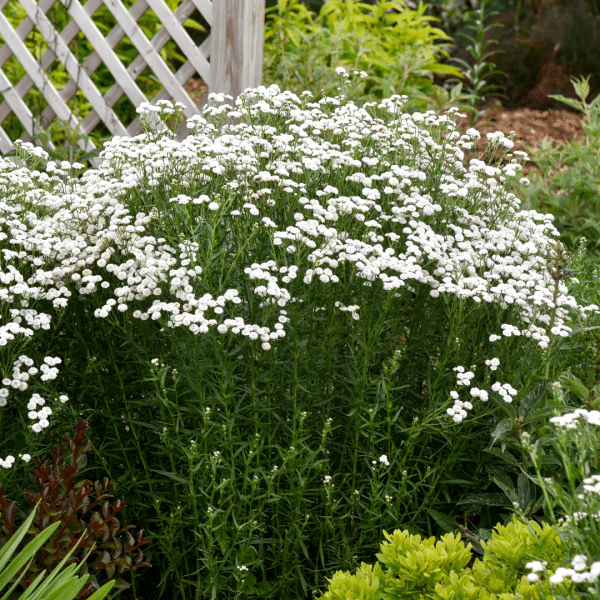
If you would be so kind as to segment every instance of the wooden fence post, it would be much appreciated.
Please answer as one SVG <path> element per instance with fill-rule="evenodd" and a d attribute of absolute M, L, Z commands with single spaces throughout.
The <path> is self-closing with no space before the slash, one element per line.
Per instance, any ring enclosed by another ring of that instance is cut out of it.
<path fill-rule="evenodd" d="M 265 0 L 213 0 L 213 23 L 211 29 L 212 46 L 210 56 L 212 79 L 211 92 L 230 94 L 235 100 L 245 89 L 257 87 L 262 84 L 263 51 L 264 35 Z"/>

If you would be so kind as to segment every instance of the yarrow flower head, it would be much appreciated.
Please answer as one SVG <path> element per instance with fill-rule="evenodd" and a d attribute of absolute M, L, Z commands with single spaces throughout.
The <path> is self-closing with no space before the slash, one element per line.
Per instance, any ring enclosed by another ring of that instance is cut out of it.
<path fill-rule="evenodd" d="M 550 422 L 559 427 L 563 427 L 567 429 L 575 429 L 577 426 L 580 419 L 584 420 L 588 423 L 592 425 L 600 426 L 600 411 L 595 410 L 589 411 L 586 409 L 576 409 L 574 412 L 563 415 L 550 418 Z"/>
<path fill-rule="evenodd" d="M 489 366 L 492 371 L 496 371 L 498 368 L 500 364 L 500 360 L 497 358 L 493 358 L 485 361 L 485 364 Z"/>

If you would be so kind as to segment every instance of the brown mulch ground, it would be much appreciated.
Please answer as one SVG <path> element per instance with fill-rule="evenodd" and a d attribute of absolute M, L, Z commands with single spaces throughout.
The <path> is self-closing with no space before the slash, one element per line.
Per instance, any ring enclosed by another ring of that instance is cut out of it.
<path fill-rule="evenodd" d="M 580 123 L 580 117 L 575 113 L 559 110 L 536 110 L 528 108 L 522 108 L 514 110 L 507 110 L 500 107 L 488 107 L 475 127 L 481 134 L 481 138 L 476 142 L 476 150 L 478 154 L 484 151 L 487 144 L 486 134 L 501 130 L 507 137 L 511 131 L 515 131 L 514 146 L 513 150 L 519 150 L 527 152 L 530 158 L 533 153 L 528 147 L 538 147 L 546 136 L 555 148 L 560 147 L 559 142 L 577 139 L 583 141 L 586 137 Z M 457 122 L 462 135 L 469 127 L 469 117 Z M 538 166 L 531 162 L 523 164 L 523 173 L 525 176 Z M 557 171 L 553 170 L 546 175 L 552 175 Z M 505 158 L 504 164 L 510 160 Z"/>
<path fill-rule="evenodd" d="M 193 77 L 183 86 L 185 90 L 190 96 L 197 105 L 208 92 L 208 86 L 200 79 L 196 77 Z"/>

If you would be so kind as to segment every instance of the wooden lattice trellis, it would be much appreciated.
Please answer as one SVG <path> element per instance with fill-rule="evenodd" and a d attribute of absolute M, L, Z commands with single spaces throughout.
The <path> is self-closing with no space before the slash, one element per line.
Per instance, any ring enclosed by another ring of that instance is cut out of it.
<path fill-rule="evenodd" d="M 143 102 L 167 99 L 185 104 L 184 114 L 187 118 L 201 113 L 207 97 L 196 105 L 183 87 L 196 72 L 209 88 L 209 92 L 221 92 L 237 97 L 245 88 L 260 85 L 262 78 L 262 60 L 265 0 L 184 0 L 173 14 L 163 0 L 139 0 L 128 10 L 120 0 L 88 0 L 83 5 L 77 0 L 59 0 L 72 18 L 61 32 L 57 30 L 47 15 L 58 0 L 19 0 L 28 16 L 14 29 L 2 11 L 10 0 L 0 0 L 0 34 L 6 43 L 0 47 L 0 93 L 4 99 L 0 106 L 0 152 L 5 154 L 15 147 L 1 125 L 12 111 L 27 131 L 22 137 L 26 141 L 36 140 L 36 131 L 44 131 L 55 117 L 67 122 L 81 134 L 89 134 L 101 120 L 113 136 L 135 136 L 143 131 L 138 115 L 127 127 L 120 120 L 112 108 L 124 93 L 136 108 Z M 197 8 L 210 27 L 210 35 L 200 46 L 196 45 L 182 25 Z M 161 57 L 160 51 L 170 39 L 174 40 L 188 60 L 174 74 Z M 147 98 L 135 82 L 146 68 L 150 68 L 163 87 L 155 97 Z M 93 108 L 79 125 L 67 104 L 79 90 L 83 93 Z M 49 47 L 37 61 L 23 42 L 35 27 L 44 38 Z M 57 58 L 62 64 L 71 79 L 59 92 L 45 73 Z M 42 114 L 35 117 L 22 98 L 35 86 L 42 93 L 48 104 Z M 136 22 L 150 8 L 163 25 L 150 41 Z M 103 3 L 118 22 L 105 37 L 94 22 L 93 17 Z M 95 50 L 80 63 L 68 46 L 81 31 Z M 116 82 L 103 96 L 91 78 L 101 64 L 105 64 Z M 114 49 L 126 36 L 140 53 L 126 69 Z M 28 73 L 14 87 L 2 69 L 13 54 Z M 179 133 L 180 139 L 187 134 L 185 127 Z M 86 150 L 94 149 L 90 141 Z"/>

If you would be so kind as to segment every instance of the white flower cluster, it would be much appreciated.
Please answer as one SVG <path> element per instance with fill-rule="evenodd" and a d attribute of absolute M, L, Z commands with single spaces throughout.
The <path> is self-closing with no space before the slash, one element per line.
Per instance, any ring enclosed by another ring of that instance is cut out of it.
<path fill-rule="evenodd" d="M 549 578 L 550 583 L 555 585 L 563 583 L 564 579 L 567 578 L 571 579 L 575 583 L 585 583 L 583 582 L 594 583 L 597 581 L 600 574 L 600 562 L 596 562 L 591 565 L 588 572 L 584 572 L 587 567 L 587 557 L 583 555 L 576 555 L 571 561 L 572 569 L 560 568 Z"/>
<path fill-rule="evenodd" d="M 586 519 L 592 519 L 596 521 L 600 521 L 600 513 L 595 513 L 589 514 L 584 511 L 576 511 L 571 515 L 567 514 L 563 517 L 559 518 L 558 522 L 559 524 L 564 523 L 568 524 L 572 522 L 576 524 L 580 523 Z M 581 499 L 581 496 L 578 497 Z"/>
<path fill-rule="evenodd" d="M 32 395 L 27 407 L 29 411 L 28 418 L 32 420 L 39 419 L 39 422 L 32 426 L 33 431 L 37 433 L 49 426 L 49 422 L 46 418 L 52 414 L 52 409 L 47 406 L 36 412 L 37 405 L 43 406 L 46 400 L 36 393 Z"/>
<path fill-rule="evenodd" d="M 587 557 L 584 555 L 576 555 L 571 560 L 571 564 L 572 568 L 559 567 L 548 579 L 551 585 L 561 585 L 566 579 L 570 579 L 573 583 L 596 583 L 600 574 L 600 562 L 593 562 L 587 572 Z M 539 579 L 538 573 L 546 570 L 547 562 L 533 561 L 526 564 L 526 567 L 533 572 L 526 576 L 528 580 L 533 583 Z"/>
<path fill-rule="evenodd" d="M 458 391 L 451 391 L 450 396 L 454 401 L 454 405 L 446 410 L 447 414 L 452 417 L 455 422 L 460 423 L 467 415 L 467 410 L 471 410 L 473 407 L 472 403 L 468 401 L 460 401 Z M 496 381 L 491 387 L 492 391 L 497 392 L 503 399 L 507 403 L 511 403 L 518 392 L 508 383 L 502 384 Z M 466 371 L 462 365 L 452 368 L 457 374 L 457 386 L 471 386 L 471 381 L 475 376 L 472 371 Z M 474 386 L 469 389 L 470 397 L 479 398 L 483 403 L 489 400 L 489 395 L 487 391 Z M 493 371 L 497 370 L 500 363 L 499 359 L 494 358 L 484 362 Z"/>
<path fill-rule="evenodd" d="M 360 305 L 355 305 L 345 306 L 340 302 L 336 300 L 335 305 L 340 311 L 345 312 L 350 312 L 353 319 L 359 321 L 360 317 L 357 311 L 360 309 Z"/>
<path fill-rule="evenodd" d="M 58 375 L 58 370 L 55 365 L 61 364 L 62 360 L 57 357 L 45 357 L 39 369 L 34 366 L 34 360 L 24 355 L 20 355 L 13 365 L 12 379 L 8 378 L 2 378 L 2 384 L 18 391 L 24 391 L 28 389 L 30 378 L 37 376 L 41 371 L 40 380 L 43 381 L 54 380 Z M 28 418 L 32 420 L 39 419 L 39 422 L 32 425 L 31 427 L 34 432 L 38 433 L 49 426 L 48 416 L 52 415 L 52 409 L 48 407 L 44 407 L 40 412 L 35 411 L 37 405 L 44 405 L 46 401 L 38 394 L 34 392 L 27 406 L 28 412 Z M 0 407 L 6 406 L 10 394 L 8 388 L 0 388 Z M 59 398 L 62 403 L 68 401 L 68 397 L 62 394 Z M 29 367 L 25 372 L 20 369 L 24 366 Z"/>
<path fill-rule="evenodd" d="M 447 414 L 453 418 L 456 423 L 460 423 L 467 415 L 467 410 L 471 410 L 474 406 L 470 402 L 466 401 L 466 402 L 459 400 L 458 392 L 454 391 L 450 391 L 450 395 L 454 400 L 454 406 L 446 410 Z"/>
<path fill-rule="evenodd" d="M 24 142 L 21 140 L 15 140 L 15 146 L 17 150 L 21 150 L 34 157 L 47 161 L 50 155 L 41 147 L 37 146 L 30 142 Z"/>
<path fill-rule="evenodd" d="M 15 460 L 14 456 L 10 455 L 4 459 L 0 459 L 0 464 L 3 468 L 7 469 L 11 468 L 15 461 Z"/>
<path fill-rule="evenodd" d="M 470 389 L 470 391 L 471 396 L 478 397 L 484 402 L 489 399 L 488 392 L 484 390 L 480 390 L 479 388 L 474 387 Z"/>
<path fill-rule="evenodd" d="M 488 367 L 489 366 L 492 371 L 496 371 L 498 368 L 500 364 L 500 360 L 497 358 L 493 358 L 490 360 L 486 360 L 485 363 Z"/>
<path fill-rule="evenodd" d="M 547 563 L 546 561 L 533 561 L 526 563 L 525 567 L 533 572 L 526 576 L 528 580 L 533 583 L 539 579 L 537 573 L 542 572 L 546 569 Z"/>
<path fill-rule="evenodd" d="M 470 380 L 474 377 L 474 373 L 470 371 L 465 372 L 465 368 L 461 366 L 458 366 L 452 369 L 457 372 L 457 385 L 466 385 L 466 386 L 470 385 Z"/>
<path fill-rule="evenodd" d="M 550 422 L 554 423 L 556 426 L 563 427 L 567 429 L 573 429 L 577 428 L 580 418 L 582 418 L 588 423 L 592 425 L 600 425 L 600 411 L 595 410 L 589 411 L 586 409 L 576 409 L 574 412 L 550 418 Z"/>
<path fill-rule="evenodd" d="M 492 385 L 492 390 L 498 393 L 503 399 L 507 403 L 511 403 L 515 397 L 518 393 L 511 385 L 507 383 L 503 384 L 497 382 Z"/>
<path fill-rule="evenodd" d="M 592 475 L 592 476 L 583 480 L 583 488 L 586 492 L 593 493 L 600 495 L 600 475 Z"/>
<path fill-rule="evenodd" d="M 296 301 L 300 284 L 340 290 L 342 279 L 368 287 L 377 285 L 393 294 L 425 285 L 434 299 L 443 293 L 515 309 L 515 323 L 502 325 L 502 336 L 525 335 L 546 349 L 552 335 L 569 335 L 569 316 L 598 310 L 597 306 L 580 307 L 561 280 L 558 289 L 546 266 L 555 253 L 553 216 L 518 210 L 520 202 L 500 184 L 522 168 L 515 160 L 501 170 L 474 158 L 465 169 L 463 149 L 472 148 L 475 130 L 461 137 L 449 115 L 436 117 L 434 112 L 400 114 L 407 97 L 394 96 L 375 105 L 387 118 L 374 118 L 369 111 L 373 102 L 361 107 L 335 99 L 310 102 L 275 86 L 244 91 L 232 105 L 206 107 L 205 113 L 212 117 L 249 115 L 246 123 L 218 128 L 199 117 L 188 121 L 192 134 L 179 143 L 171 135 L 115 137 L 104 145 L 102 165 L 74 180 L 62 166 L 50 175 L 16 167 L 6 160 L 0 160 L 0 306 L 9 307 L 10 318 L 0 314 L 0 347 L 34 335 L 35 330 L 50 328 L 51 316 L 28 307 L 39 301 L 49 301 L 55 310 L 66 308 L 73 294 L 96 298 L 95 318 L 113 318 L 123 312 L 135 319 L 159 321 L 163 328 L 185 328 L 197 336 L 213 330 L 258 341 L 265 352 L 285 336 L 286 305 Z M 225 288 L 215 274 L 205 241 L 222 231 L 224 261 L 236 287 Z M 166 190 L 178 187 L 161 205 L 153 205 L 145 211 L 130 201 L 157 187 Z M 164 101 L 158 107 L 140 106 L 140 115 L 170 115 L 182 108 Z M 347 298 L 337 306 L 357 320 L 359 307 Z M 258 263 L 252 257 L 254 238 L 264 240 Z M 427 128 L 448 129 L 445 140 L 434 139 Z M 47 363 L 42 379 L 56 377 L 55 365 Z M 494 143 L 506 143 L 500 132 L 489 139 Z M 224 95 L 211 96 L 214 103 L 233 99 Z M 432 172 L 432 160 L 437 157 L 442 167 Z M 461 372 L 461 385 L 469 383 L 469 373 Z M 26 383 L 21 373 L 9 385 Z M 264 312 L 250 309 L 256 299 Z M 159 237 L 165 227 L 174 235 Z M 551 310 L 555 317 L 549 332 Z"/>

